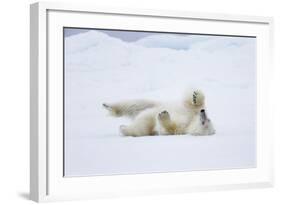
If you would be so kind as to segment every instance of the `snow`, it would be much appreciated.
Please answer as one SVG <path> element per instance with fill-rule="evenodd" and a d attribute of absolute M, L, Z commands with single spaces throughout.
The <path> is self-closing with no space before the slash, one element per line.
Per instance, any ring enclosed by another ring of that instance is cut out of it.
<path fill-rule="evenodd" d="M 256 38 L 193 35 L 154 34 L 132 42 L 126 42 L 108 35 L 100 31 L 91 31 L 67 37 L 65 41 L 65 176 L 84 176 L 182 171 L 243 168 L 256 167 L 256 75 L 255 71 L 256 65 Z M 172 136 L 123 137 L 119 133 L 119 125 L 131 123 L 128 119 L 110 117 L 101 106 L 103 102 L 114 102 L 120 100 L 141 98 L 168 101 L 180 101 L 187 88 L 201 88 L 206 95 L 207 111 L 215 126 L 216 134 L 211 136 L 192 136 L 188 135 Z"/>

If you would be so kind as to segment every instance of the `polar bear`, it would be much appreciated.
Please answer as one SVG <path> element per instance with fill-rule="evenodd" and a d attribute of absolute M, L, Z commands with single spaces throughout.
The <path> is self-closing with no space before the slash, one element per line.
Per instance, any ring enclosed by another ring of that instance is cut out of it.
<path fill-rule="evenodd" d="M 103 107 L 113 116 L 118 117 L 125 116 L 132 119 L 132 123 L 129 125 L 120 125 L 120 132 L 125 136 L 132 136 L 137 137 L 137 136 L 160 135 L 182 135 L 186 134 L 197 135 L 210 135 L 215 134 L 215 130 L 211 121 L 207 116 L 205 109 L 205 97 L 202 91 L 198 90 L 194 90 L 186 95 L 181 103 L 177 104 L 170 104 L 147 100 L 131 100 L 114 103 L 103 103 Z"/>

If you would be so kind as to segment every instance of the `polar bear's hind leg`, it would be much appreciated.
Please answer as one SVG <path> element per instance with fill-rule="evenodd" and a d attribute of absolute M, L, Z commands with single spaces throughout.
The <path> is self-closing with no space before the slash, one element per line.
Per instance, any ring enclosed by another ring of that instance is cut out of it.
<path fill-rule="evenodd" d="M 152 101 L 148 100 L 127 100 L 129 101 L 125 101 L 114 103 L 103 103 L 102 106 L 107 110 L 108 110 L 111 115 L 117 117 L 126 116 L 131 118 L 135 118 L 138 114 L 147 109 L 155 107 L 158 105 L 157 102 Z"/>
<path fill-rule="evenodd" d="M 157 133 L 155 130 L 155 126 L 156 122 L 152 115 L 148 115 L 149 113 L 147 115 L 143 115 L 138 117 L 129 125 L 121 125 L 120 128 L 120 132 L 125 136 L 145 136 L 156 135 Z"/>

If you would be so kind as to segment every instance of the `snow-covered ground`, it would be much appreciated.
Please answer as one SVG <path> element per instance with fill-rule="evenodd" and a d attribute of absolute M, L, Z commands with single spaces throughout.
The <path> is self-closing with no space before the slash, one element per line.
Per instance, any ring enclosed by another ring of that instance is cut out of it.
<path fill-rule="evenodd" d="M 256 138 L 255 134 L 256 114 L 256 55 L 255 50 L 256 42 L 255 38 L 190 35 L 154 34 L 137 40 L 133 42 L 127 42 L 101 32 L 94 30 L 65 38 L 65 176 L 81 176 L 138 173 L 203 170 L 256 167 Z M 113 102 L 126 99 L 142 98 L 169 101 L 181 100 L 183 94 L 187 88 L 201 88 L 206 95 L 207 111 L 215 126 L 217 133 L 211 136 L 192 136 L 188 135 L 176 136 L 124 137 L 119 134 L 119 125 L 129 123 L 129 119 L 111 118 L 101 106 L 103 102 Z"/>

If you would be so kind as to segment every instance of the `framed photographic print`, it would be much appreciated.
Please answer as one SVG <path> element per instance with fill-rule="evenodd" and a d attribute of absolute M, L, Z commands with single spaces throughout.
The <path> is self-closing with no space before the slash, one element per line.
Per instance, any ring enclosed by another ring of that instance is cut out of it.
<path fill-rule="evenodd" d="M 31 5 L 31 147 L 30 154 L 31 166 L 30 198 L 35 201 L 47 201 L 136 195 L 262 187 L 269 187 L 273 185 L 272 144 L 270 98 L 270 80 L 272 68 L 272 17 L 243 16 L 186 12 L 100 8 L 90 5 L 50 3 L 37 3 Z"/>

